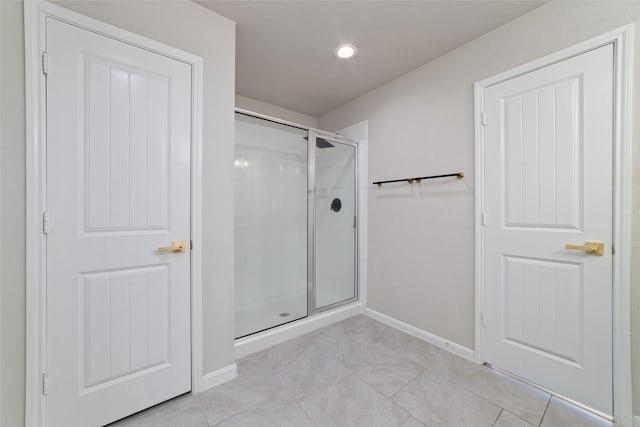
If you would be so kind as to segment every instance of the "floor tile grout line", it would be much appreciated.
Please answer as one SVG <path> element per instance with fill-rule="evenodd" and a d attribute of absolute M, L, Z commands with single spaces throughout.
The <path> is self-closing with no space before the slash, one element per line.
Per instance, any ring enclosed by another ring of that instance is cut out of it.
<path fill-rule="evenodd" d="M 436 370 L 432 370 L 428 367 L 425 371 L 429 370 L 438 377 L 442 379 L 446 382 L 451 384 L 453 386 L 457 386 L 461 388 L 461 389 L 482 400 L 493 405 L 502 410 L 503 409 L 501 405 L 485 397 L 480 395 L 474 391 L 467 385 L 469 383 L 453 380 L 441 374 Z"/>
<path fill-rule="evenodd" d="M 534 424 L 520 416 L 509 411 L 505 409 L 505 411 L 506 411 L 512 415 L 518 418 L 528 424 L 532 426 L 532 427 L 536 427 L 536 424 Z M 546 411 L 546 407 L 545 405 L 545 409 Z"/>
<path fill-rule="evenodd" d="M 314 426 L 318 427 L 318 425 L 308 412 L 303 408 L 300 402 L 296 402 L 296 403 L 299 408 L 307 417 L 313 424 Z"/>
<path fill-rule="evenodd" d="M 541 427 L 547 412 L 552 398 L 554 397 L 550 396 L 545 407 L 545 409 L 539 423 L 538 422 L 538 427 Z"/>
<path fill-rule="evenodd" d="M 403 386 L 389 397 L 389 399 L 393 401 L 394 398 L 403 390 L 407 387 L 414 381 L 421 376 L 427 371 L 434 372 L 430 370 L 431 369 L 427 367 L 422 370 L 422 371 Z"/>
<path fill-rule="evenodd" d="M 477 397 L 481 399 L 502 409 L 504 409 L 500 404 L 488 398 L 477 393 L 477 392 L 470 388 L 470 384 L 466 382 L 459 383 L 461 388 L 467 391 Z M 524 388 L 531 388 L 535 390 L 535 388 L 523 382 L 518 381 L 517 379 L 512 379 L 520 385 L 524 386 Z M 508 410 L 506 411 L 521 419 L 529 424 L 533 425 L 532 423 L 520 416 Z M 439 376 L 448 380 L 445 376 L 441 375 L 436 371 L 433 371 Z M 548 399 L 552 396 L 547 393 L 542 392 L 549 397 Z M 545 408 L 545 412 L 548 404 L 548 400 Z M 483 365 L 477 365 L 481 367 Z M 544 411 L 543 416 L 544 418 Z"/>
<path fill-rule="evenodd" d="M 373 386 L 365 381 L 353 372 L 352 370 L 345 366 L 349 373 L 354 376 L 354 378 L 360 381 L 372 389 L 374 393 L 376 393 L 384 399 L 389 401 L 392 405 L 404 412 L 408 416 L 402 422 L 406 421 L 410 417 L 414 415 L 397 403 Z"/>
<path fill-rule="evenodd" d="M 371 389 L 374 392 L 404 413 L 405 417 L 400 425 L 408 420 L 410 418 L 415 416 L 403 407 L 398 404 L 388 397 L 383 393 L 363 379 L 358 375 L 351 369 L 345 365 L 339 360 L 336 359 L 337 363 L 341 365 L 346 371 L 349 374 L 356 380 L 361 382 Z M 339 379 L 332 384 L 328 386 L 321 391 L 315 391 L 314 394 L 319 394 L 327 390 L 331 387 L 343 380 Z M 301 401 L 297 401 L 298 405 L 304 410 L 301 405 Z M 312 395 L 309 395 L 301 400 L 305 400 Z M 315 420 L 309 416 L 316 425 Z"/>
<path fill-rule="evenodd" d="M 464 384 L 460 384 L 460 387 L 464 390 L 481 399 L 499 408 L 504 410 L 506 408 L 504 408 L 498 403 L 488 398 L 481 395 L 469 388 Z M 529 424 L 533 425 L 533 424 L 520 416 L 508 410 L 506 411 L 517 417 L 521 419 Z M 545 405 L 545 409 L 546 411 L 546 407 Z"/>
<path fill-rule="evenodd" d="M 423 368 L 418 374 L 414 376 L 405 383 L 407 384 L 402 385 L 401 388 L 389 396 L 388 396 L 365 378 L 352 369 L 341 363 L 347 369 L 356 377 L 380 393 L 393 402 L 393 397 L 395 396 L 412 382 L 423 374 L 429 368 Z"/>
<path fill-rule="evenodd" d="M 264 397 L 266 398 L 260 400 L 260 401 L 256 402 L 241 410 L 236 412 L 217 422 L 212 425 L 208 422 L 208 418 L 207 416 L 207 421 L 209 425 L 210 427 L 214 427 L 219 425 L 245 412 L 256 408 L 262 405 L 273 398 L 271 397 Z M 206 414 L 206 409 L 205 411 L 205 416 Z"/>
<path fill-rule="evenodd" d="M 505 410 L 504 408 L 501 408 L 501 410 L 498 414 L 492 425 L 492 427 L 494 427 L 496 424 L 498 420 L 501 416 Z"/>
<path fill-rule="evenodd" d="M 511 415 L 526 423 L 528 425 L 535 427 L 538 425 L 536 424 L 534 424 L 520 416 L 508 410 L 503 408 L 503 411 L 500 413 L 506 412 Z"/>
<path fill-rule="evenodd" d="M 282 396 L 278 395 L 275 397 L 267 397 L 251 405 L 246 408 L 231 415 L 223 419 L 212 425 L 207 420 L 209 427 L 215 427 L 220 425 L 225 422 L 230 420 L 246 412 L 257 408 L 265 404 L 270 401 L 280 398 L 286 399 L 287 398 Z M 297 405 L 297 400 L 296 403 Z"/>

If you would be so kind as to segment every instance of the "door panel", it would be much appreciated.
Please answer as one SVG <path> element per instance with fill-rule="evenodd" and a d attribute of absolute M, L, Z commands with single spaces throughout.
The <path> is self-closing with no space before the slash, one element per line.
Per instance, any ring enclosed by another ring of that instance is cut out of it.
<path fill-rule="evenodd" d="M 236 112 L 234 179 L 235 194 L 234 203 L 234 243 L 235 338 L 239 338 L 306 317 L 308 304 L 307 294 L 307 169 L 308 131 Z"/>
<path fill-rule="evenodd" d="M 84 274 L 79 289 L 80 310 L 84 332 L 81 347 L 84 358 L 83 382 L 87 388 L 169 362 L 169 324 L 168 265 L 152 267 L 116 270 L 107 272 L 88 273 Z"/>
<path fill-rule="evenodd" d="M 316 268 L 316 308 L 322 308 L 356 298 L 355 286 L 356 282 L 356 212 L 355 147 L 316 136 L 315 153 L 315 167 L 316 179 L 315 206 L 316 236 L 315 240 Z"/>
<path fill-rule="evenodd" d="M 106 424 L 190 390 L 190 252 L 158 252 L 173 241 L 190 241 L 191 66 L 137 47 L 47 17 L 47 49 L 49 61 L 47 80 L 47 208 L 51 228 L 47 238 L 47 368 L 51 389 L 47 397 L 47 421 L 50 426 L 89 426 Z"/>
<path fill-rule="evenodd" d="M 485 207 L 486 211 L 485 242 L 485 311 L 487 346 L 487 362 L 607 414 L 612 414 L 612 352 L 611 317 L 612 257 L 613 47 L 609 45 L 490 86 L 485 93 Z M 583 244 L 591 241 L 605 243 L 603 256 L 565 249 L 566 244 Z"/>
<path fill-rule="evenodd" d="M 505 193 L 506 225 L 520 227 L 579 228 L 581 197 L 580 178 L 580 150 L 576 120 L 582 100 L 579 81 L 576 77 L 508 97 L 503 100 L 505 139 Z"/>
<path fill-rule="evenodd" d="M 168 162 L 167 152 L 169 117 L 170 87 L 168 77 L 154 74 L 152 70 L 134 70 L 117 63 L 84 56 L 86 86 L 81 89 L 82 104 L 81 119 L 86 125 L 86 138 L 84 142 L 83 183 L 87 187 L 85 193 L 86 231 L 116 231 L 167 230 Z"/>
<path fill-rule="evenodd" d="M 505 290 L 505 339 L 520 346 L 551 355 L 576 363 L 581 359 L 580 307 L 578 303 L 582 298 L 580 279 L 582 272 L 582 265 L 521 257 L 505 256 L 505 281 L 508 285 Z"/>

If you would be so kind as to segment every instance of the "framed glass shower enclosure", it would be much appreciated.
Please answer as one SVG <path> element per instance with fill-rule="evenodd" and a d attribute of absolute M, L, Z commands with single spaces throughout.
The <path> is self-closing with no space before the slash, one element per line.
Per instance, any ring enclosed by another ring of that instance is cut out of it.
<path fill-rule="evenodd" d="M 349 139 L 237 109 L 234 169 L 235 200 L 234 207 L 235 337 L 239 338 L 303 318 L 357 300 L 357 145 Z"/>

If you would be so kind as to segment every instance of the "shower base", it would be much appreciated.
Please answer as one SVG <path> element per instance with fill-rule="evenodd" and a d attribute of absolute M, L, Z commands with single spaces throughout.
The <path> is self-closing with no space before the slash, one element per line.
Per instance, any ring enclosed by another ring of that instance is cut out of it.
<path fill-rule="evenodd" d="M 307 315 L 307 304 L 306 295 L 301 295 L 277 299 L 273 299 L 269 301 L 249 305 L 236 309 L 235 316 L 235 337 L 239 338 L 274 327 L 286 323 L 300 319 Z"/>
<path fill-rule="evenodd" d="M 364 309 L 363 304 L 356 300 L 355 302 L 314 314 L 308 317 L 257 333 L 252 334 L 235 340 L 235 351 L 236 359 L 240 359 L 249 355 L 266 349 L 272 346 L 303 335 L 329 325 L 363 313 Z"/>
<path fill-rule="evenodd" d="M 235 335 L 236 339 L 240 338 L 278 326 L 301 319 L 307 316 L 307 299 L 306 294 L 292 295 L 280 298 L 273 298 L 268 301 L 244 305 L 237 308 L 235 312 Z M 351 298 L 351 296 L 342 297 L 324 292 L 318 292 L 317 299 L 317 306 L 322 307 Z"/>

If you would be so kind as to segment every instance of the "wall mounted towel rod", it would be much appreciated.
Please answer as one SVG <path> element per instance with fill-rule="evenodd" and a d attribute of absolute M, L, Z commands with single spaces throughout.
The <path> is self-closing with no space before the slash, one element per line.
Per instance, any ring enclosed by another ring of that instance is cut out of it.
<path fill-rule="evenodd" d="M 419 183 L 422 180 L 438 178 L 451 177 L 456 177 L 461 180 L 464 176 L 463 171 L 458 173 L 445 174 L 439 175 L 429 176 L 409 178 L 382 181 L 372 182 L 379 186 L 386 183 L 403 182 L 413 183 L 414 181 Z"/>

